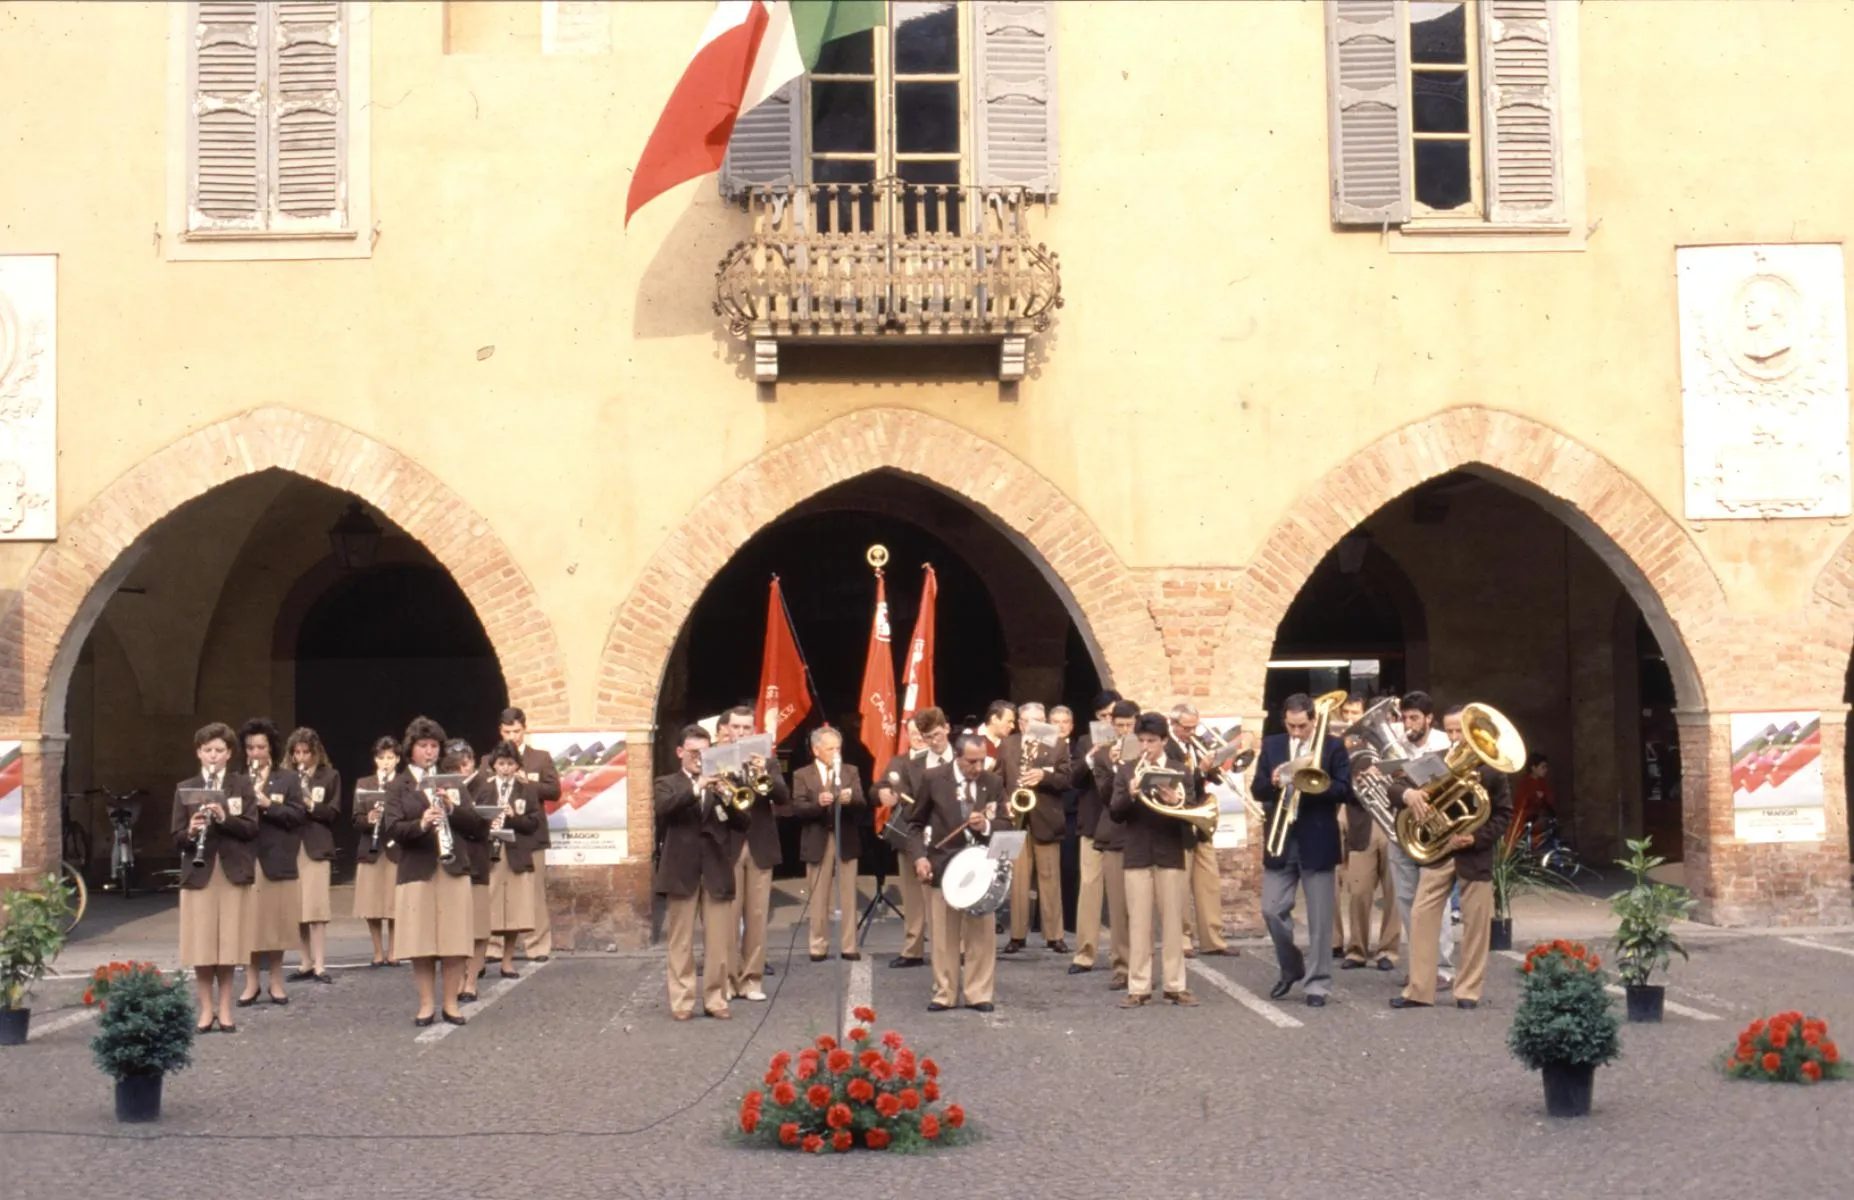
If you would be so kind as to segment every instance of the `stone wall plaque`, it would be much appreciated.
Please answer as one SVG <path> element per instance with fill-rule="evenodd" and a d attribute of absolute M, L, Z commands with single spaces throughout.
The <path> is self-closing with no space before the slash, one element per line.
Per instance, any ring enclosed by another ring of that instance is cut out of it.
<path fill-rule="evenodd" d="M 1676 250 L 1681 345 L 1687 519 L 1847 516 L 1850 512 L 1849 397 L 1843 248 L 1835 244 L 1682 247 Z"/>
<path fill-rule="evenodd" d="M 0 255 L 0 540 L 36 541 L 56 539 L 56 427 L 55 382 L 56 257 L 48 255 Z"/>
<path fill-rule="evenodd" d="M 542 11 L 543 53 L 549 55 L 609 55 L 612 49 L 611 12 L 609 0 L 544 0 Z"/>

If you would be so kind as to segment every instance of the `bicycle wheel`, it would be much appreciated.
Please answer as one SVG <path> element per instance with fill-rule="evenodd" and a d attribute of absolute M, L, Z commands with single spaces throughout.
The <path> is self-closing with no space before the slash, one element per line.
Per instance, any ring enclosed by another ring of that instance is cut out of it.
<path fill-rule="evenodd" d="M 87 907 L 88 889 L 81 872 L 67 861 L 61 864 L 61 880 L 72 890 L 70 921 L 66 928 L 67 933 L 76 927 L 83 917 Z"/>

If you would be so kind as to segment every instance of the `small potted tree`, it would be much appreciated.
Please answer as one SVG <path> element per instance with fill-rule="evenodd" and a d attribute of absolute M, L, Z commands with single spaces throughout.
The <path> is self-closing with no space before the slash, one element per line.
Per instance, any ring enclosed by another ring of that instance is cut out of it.
<path fill-rule="evenodd" d="M 1570 882 L 1545 866 L 1524 836 L 1525 831 L 1515 825 L 1494 845 L 1491 866 L 1493 909 L 1490 949 L 1496 951 L 1511 950 L 1513 929 L 1512 902 L 1517 896 L 1530 892 L 1555 891 Z"/>
<path fill-rule="evenodd" d="M 152 963 L 136 963 L 109 977 L 106 996 L 97 1000 L 102 1009 L 97 1036 L 92 1041 L 93 1057 L 99 1069 L 116 1080 L 116 1116 L 121 1122 L 147 1122 L 159 1119 L 164 1076 L 189 1066 L 196 1028 L 194 1004 L 183 981 L 163 975 Z"/>
<path fill-rule="evenodd" d="M 54 877 L 48 877 L 42 889 L 8 891 L 4 897 L 0 933 L 0 1046 L 25 1044 L 29 1033 L 30 1009 L 24 1005 L 33 987 L 45 977 L 64 945 L 70 908 L 65 886 Z"/>
<path fill-rule="evenodd" d="M 1673 922 L 1688 917 L 1697 901 L 1681 889 L 1648 879 L 1649 872 L 1665 863 L 1665 858 L 1650 855 L 1651 838 L 1626 841 L 1632 858 L 1615 860 L 1631 874 L 1632 886 L 1612 899 L 1611 906 L 1620 923 L 1614 941 L 1618 954 L 1617 969 L 1626 993 L 1628 1019 L 1632 1022 L 1659 1022 L 1663 1017 L 1665 987 L 1648 983 L 1656 968 L 1665 970 L 1676 952 L 1685 960 L 1687 953 L 1672 931 Z"/>
<path fill-rule="evenodd" d="M 1533 946 L 1522 964 L 1522 997 L 1507 1038 L 1510 1050 L 1529 1068 L 1541 1071 L 1548 1114 L 1555 1117 L 1586 1116 L 1591 1108 L 1594 1070 L 1620 1056 L 1618 1022 L 1609 998 L 1600 959 L 1580 943 L 1559 940 Z"/>

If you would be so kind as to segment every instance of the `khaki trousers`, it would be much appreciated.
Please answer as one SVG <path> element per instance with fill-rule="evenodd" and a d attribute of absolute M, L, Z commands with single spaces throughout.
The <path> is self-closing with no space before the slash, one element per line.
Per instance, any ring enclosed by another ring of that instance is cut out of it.
<path fill-rule="evenodd" d="M 1016 941 L 1024 941 L 1029 933 L 1030 913 L 1029 894 L 1033 867 L 1041 916 L 1041 933 L 1047 945 L 1064 939 L 1060 876 L 1060 843 L 1041 843 L 1027 838 L 1015 865 L 1011 888 L 1011 938 Z"/>
<path fill-rule="evenodd" d="M 1343 955 L 1350 962 L 1366 962 L 1381 958 L 1397 961 L 1400 947 L 1401 914 L 1396 901 L 1394 878 L 1390 869 L 1388 836 L 1374 820 L 1370 848 L 1347 855 L 1343 877 L 1343 900 L 1348 912 Z M 1381 895 L 1383 908 L 1375 941 L 1370 938 L 1372 908 Z"/>
<path fill-rule="evenodd" d="M 1449 898 L 1458 877 L 1452 857 L 1436 866 L 1422 868 L 1414 903 L 1411 939 L 1411 978 L 1403 993 L 1406 999 L 1433 1005 L 1436 993 L 1438 941 L 1448 914 Z M 1462 881 L 1460 941 L 1453 987 L 1455 1000 L 1480 1000 L 1490 947 L 1493 900 L 1491 881 Z"/>
<path fill-rule="evenodd" d="M 1152 970 L 1155 908 L 1160 927 L 1164 992 L 1174 993 L 1186 990 L 1185 961 L 1183 955 L 1183 915 L 1186 887 L 1185 870 L 1177 868 L 1127 868 L 1124 873 L 1129 928 L 1128 991 L 1130 996 L 1150 996 L 1152 992 Z"/>
<path fill-rule="evenodd" d="M 550 957 L 552 953 L 551 920 L 551 911 L 547 903 L 546 850 L 536 850 L 533 855 L 534 867 L 531 878 L 536 898 L 536 927 L 525 936 L 522 946 L 524 955 L 531 960 Z"/>
<path fill-rule="evenodd" d="M 840 951 L 845 955 L 856 954 L 858 921 L 856 880 L 858 865 L 855 860 L 839 864 L 835 834 L 827 835 L 822 863 L 807 865 L 807 887 L 809 900 L 810 954 L 815 957 L 829 954 L 829 928 L 833 874 L 836 882 L 836 903 L 841 913 Z"/>
<path fill-rule="evenodd" d="M 1099 850 L 1091 836 L 1080 839 L 1080 891 L 1077 910 L 1077 952 L 1073 959 L 1074 965 L 1092 968 L 1096 962 L 1102 926 L 1102 902 L 1105 895 L 1109 916 L 1110 964 L 1112 971 L 1124 973 L 1127 969 L 1127 928 L 1124 871 L 1120 852 Z"/>
<path fill-rule="evenodd" d="M 693 1014 L 696 1000 L 696 962 L 694 954 L 695 926 L 699 920 L 703 928 L 702 1002 L 706 1013 L 727 1012 L 726 982 L 730 961 L 733 903 L 716 899 L 700 884 L 694 896 L 666 898 L 665 928 L 668 945 L 668 988 L 672 1014 Z"/>
<path fill-rule="evenodd" d="M 898 859 L 898 878 L 904 927 L 904 939 L 900 953 L 901 957 L 918 959 L 926 957 L 927 928 L 931 918 L 927 887 L 915 873 L 913 865 L 904 853 Z"/>
<path fill-rule="evenodd" d="M 1227 950 L 1228 944 L 1223 932 L 1220 869 L 1215 848 L 1210 842 L 1199 842 L 1186 860 L 1185 872 L 1190 894 L 1192 912 L 1187 912 L 1184 924 L 1184 942 L 1186 947 L 1216 952 Z"/>
<path fill-rule="evenodd" d="M 994 914 L 968 915 L 948 905 L 940 888 L 927 888 L 926 892 L 932 912 L 931 967 L 933 978 L 932 1002 L 952 1007 L 959 1005 L 962 959 L 964 980 L 964 1003 L 968 1005 L 993 1001 L 997 950 Z"/>
<path fill-rule="evenodd" d="M 735 867 L 735 898 L 730 930 L 739 930 L 737 947 L 730 964 L 729 980 L 733 993 L 740 996 L 763 989 L 766 937 L 772 887 L 772 870 L 759 868 L 753 861 L 749 847 L 743 843 Z"/>

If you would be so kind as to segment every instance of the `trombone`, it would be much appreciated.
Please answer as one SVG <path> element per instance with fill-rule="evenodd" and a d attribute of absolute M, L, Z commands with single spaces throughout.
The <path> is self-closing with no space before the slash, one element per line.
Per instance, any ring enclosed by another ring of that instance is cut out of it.
<path fill-rule="evenodd" d="M 1297 819 L 1301 794 L 1321 795 L 1331 787 L 1331 777 L 1320 766 L 1331 716 L 1346 700 L 1348 694 L 1340 689 L 1320 695 L 1314 702 L 1314 726 L 1307 753 L 1286 764 L 1288 783 L 1283 789 L 1270 820 L 1265 843 L 1265 855 L 1277 859 L 1285 853 L 1286 841 Z"/>

